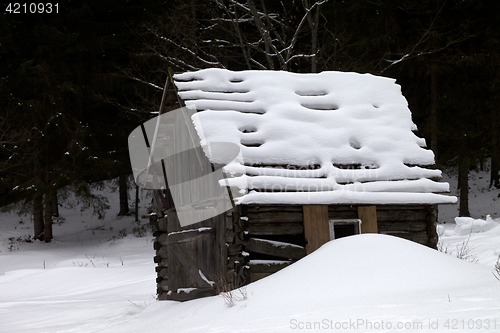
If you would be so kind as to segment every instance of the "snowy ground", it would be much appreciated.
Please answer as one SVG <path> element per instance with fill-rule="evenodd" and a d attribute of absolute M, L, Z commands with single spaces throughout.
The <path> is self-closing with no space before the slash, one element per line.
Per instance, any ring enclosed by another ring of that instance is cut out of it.
<path fill-rule="evenodd" d="M 9 213 L 0 213 L 0 332 L 149 332 L 291 332 L 298 331 L 317 332 L 338 331 L 363 332 L 500 332 L 500 282 L 493 275 L 493 267 L 500 253 L 500 191 L 487 189 L 487 174 L 472 174 L 471 213 L 482 220 L 460 220 L 456 230 L 457 207 L 441 207 L 440 220 L 446 223 L 439 226 L 442 248 L 453 255 L 441 253 L 401 239 L 380 235 L 361 235 L 330 242 L 311 255 L 282 271 L 234 293 L 234 305 L 230 306 L 219 296 L 182 303 L 155 300 L 155 276 L 151 235 L 136 237 L 131 231 L 136 226 L 133 217 L 116 218 L 118 193 L 102 193 L 110 198 L 111 208 L 103 221 L 79 208 L 65 208 L 60 211 L 67 221 L 54 226 L 55 241 L 50 244 L 25 242 L 16 240 L 32 233 L 32 224 L 27 217 Z M 468 239 L 469 258 L 477 264 L 454 258 L 455 254 Z M 145 213 L 146 199 L 140 213 Z M 452 179 L 452 192 L 456 184 Z"/>

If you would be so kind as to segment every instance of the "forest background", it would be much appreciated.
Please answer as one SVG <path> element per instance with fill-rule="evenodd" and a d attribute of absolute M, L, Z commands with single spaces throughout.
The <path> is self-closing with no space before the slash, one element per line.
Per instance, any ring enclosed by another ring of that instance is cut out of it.
<path fill-rule="evenodd" d="M 106 209 L 106 199 L 93 194 L 92 187 L 114 178 L 120 190 L 120 214 L 129 214 L 127 191 L 131 169 L 128 156 L 127 137 L 131 130 L 157 114 L 169 68 L 176 72 L 216 67 L 233 70 L 264 69 L 309 73 L 331 70 L 367 73 L 395 78 L 408 102 L 419 136 L 424 137 L 436 156 L 437 167 L 458 176 L 460 191 L 460 216 L 469 216 L 468 197 L 468 172 L 476 168 L 490 168 L 490 186 L 500 187 L 499 173 L 500 37 L 500 2 L 475 0 L 404 0 L 400 1 L 380 0 L 197 0 L 177 1 L 132 0 L 76 1 L 58 1 L 57 12 L 47 13 L 15 13 L 5 4 L 0 15 L 0 207 L 17 202 L 33 215 L 34 238 L 52 241 L 52 219 L 58 215 L 58 204 L 69 190 L 100 214 Z"/>

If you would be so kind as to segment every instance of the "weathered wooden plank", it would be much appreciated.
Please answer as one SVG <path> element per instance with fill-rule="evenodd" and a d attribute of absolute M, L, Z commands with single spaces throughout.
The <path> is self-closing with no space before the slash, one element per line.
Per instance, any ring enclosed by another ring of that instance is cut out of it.
<path fill-rule="evenodd" d="M 304 223 L 304 232 L 307 243 L 306 246 L 306 252 L 308 255 L 330 240 L 329 231 L 329 223 L 328 206 L 324 205 L 303 205 Z"/>
<path fill-rule="evenodd" d="M 202 227 L 202 228 L 186 230 L 170 233 L 165 233 L 159 236 L 158 242 L 163 246 L 175 243 L 179 243 L 195 241 L 203 237 L 212 236 L 214 235 L 214 229 L 210 227 Z"/>
<path fill-rule="evenodd" d="M 396 222 L 378 221 L 378 228 L 379 232 L 391 232 L 389 231 L 398 232 L 417 232 L 426 231 L 427 225 L 426 221 L 422 220 L 423 221 Z"/>
<path fill-rule="evenodd" d="M 271 274 L 276 272 L 288 266 L 294 262 L 295 261 L 279 261 L 261 260 L 260 260 L 252 262 L 251 260 L 247 265 L 250 267 L 250 273 L 267 273 Z"/>
<path fill-rule="evenodd" d="M 201 268 L 187 253 L 185 253 L 180 244 L 170 244 L 167 248 L 174 256 L 189 276 L 190 278 L 196 285 L 191 287 L 204 287 L 211 286 L 202 278 L 200 274 Z M 169 260 L 169 268 L 171 266 Z M 204 274 L 206 277 L 207 275 L 205 272 Z"/>
<path fill-rule="evenodd" d="M 250 237 L 249 240 L 242 242 L 247 252 L 252 252 L 269 255 L 281 258 L 290 259 L 299 259 L 305 256 L 305 249 L 300 246 L 288 243 L 279 242 L 263 239 L 254 238 Z"/>
<path fill-rule="evenodd" d="M 250 235 L 289 235 L 302 234 L 304 231 L 304 227 L 302 222 L 278 223 L 254 223 L 250 221 L 247 228 Z"/>
<path fill-rule="evenodd" d="M 172 208 L 166 211 L 167 226 L 166 230 L 168 230 L 168 232 L 173 232 L 177 231 L 181 228 L 180 225 L 175 208 Z"/>
<path fill-rule="evenodd" d="M 362 222 L 361 227 L 361 233 L 378 233 L 377 218 L 377 213 L 376 206 L 358 206 L 358 215 Z"/>
<path fill-rule="evenodd" d="M 168 295 L 165 295 L 167 300 L 182 301 L 187 301 L 204 297 L 214 296 L 215 292 L 213 288 L 194 288 L 196 289 L 188 288 L 183 288 L 169 293 L 165 293 Z"/>

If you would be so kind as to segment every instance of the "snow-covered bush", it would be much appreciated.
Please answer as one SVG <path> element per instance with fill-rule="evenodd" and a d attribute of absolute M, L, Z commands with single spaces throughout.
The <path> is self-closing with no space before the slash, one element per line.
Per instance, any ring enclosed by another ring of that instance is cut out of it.
<path fill-rule="evenodd" d="M 486 215 L 486 220 L 480 219 L 475 219 L 468 217 L 455 217 L 456 226 L 454 232 L 459 235 L 466 235 L 470 233 L 476 233 L 485 232 L 490 230 L 499 225 L 500 225 L 500 219 L 492 219 L 490 215 Z"/>

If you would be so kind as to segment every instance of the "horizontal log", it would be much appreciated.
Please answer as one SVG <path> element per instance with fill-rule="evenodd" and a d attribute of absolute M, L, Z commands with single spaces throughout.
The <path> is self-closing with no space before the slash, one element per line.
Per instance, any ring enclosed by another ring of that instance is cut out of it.
<path fill-rule="evenodd" d="M 266 273 L 271 274 L 276 272 L 288 266 L 295 261 L 275 261 L 261 260 L 260 260 L 252 262 L 251 260 L 247 265 L 249 266 L 250 273 Z"/>
<path fill-rule="evenodd" d="M 227 269 L 234 269 L 235 267 L 236 266 L 241 265 L 245 265 L 246 261 L 245 257 L 239 256 L 235 256 L 231 257 L 228 257 L 226 264 Z"/>
<path fill-rule="evenodd" d="M 163 280 L 158 284 L 158 288 L 164 291 L 168 291 L 168 282 L 165 278 L 165 280 Z"/>
<path fill-rule="evenodd" d="M 427 207 L 432 205 L 377 205 L 377 211 L 391 210 L 426 210 L 426 206 Z"/>
<path fill-rule="evenodd" d="M 406 210 L 381 210 L 377 209 L 377 221 L 385 221 L 389 222 L 398 221 L 404 222 L 411 221 L 426 221 L 427 212 L 425 209 L 419 210 L 412 209 Z"/>
<path fill-rule="evenodd" d="M 242 243 L 245 247 L 245 251 L 249 252 L 253 252 L 257 253 L 264 254 L 286 259 L 299 259 L 305 256 L 305 248 L 294 244 L 278 242 L 269 240 L 254 238 L 250 237 L 248 241 L 243 241 Z"/>
<path fill-rule="evenodd" d="M 273 204 L 269 205 L 241 205 L 241 207 L 245 209 L 247 213 L 264 212 L 302 212 L 302 205 L 298 205 L 284 204 L 281 205 L 277 204 Z M 424 210 L 431 205 L 409 205 L 376 205 L 378 210 Z M 357 211 L 357 205 L 343 204 L 334 204 L 329 206 L 329 211 Z"/>
<path fill-rule="evenodd" d="M 302 205 L 295 205 L 286 204 L 282 205 L 247 205 L 243 207 L 246 209 L 246 213 L 253 213 L 274 212 L 297 212 L 302 213 Z"/>
<path fill-rule="evenodd" d="M 158 237 L 163 233 L 165 232 L 159 231 L 154 231 L 153 234 L 154 237 Z"/>
<path fill-rule="evenodd" d="M 238 255 L 242 249 L 242 248 L 241 244 L 230 244 L 227 249 L 227 254 L 231 256 Z"/>
<path fill-rule="evenodd" d="M 168 257 L 168 248 L 167 246 L 163 246 L 156 252 L 157 254 L 157 255 L 155 258 L 155 263 L 160 263 L 164 260 L 167 261 Z M 156 258 L 157 258 L 158 257 L 159 259 L 158 262 Z"/>
<path fill-rule="evenodd" d="M 159 231 L 163 232 L 167 232 L 167 218 L 165 217 L 158 219 L 156 224 Z"/>
<path fill-rule="evenodd" d="M 328 209 L 334 211 L 357 211 L 357 206 L 359 205 L 345 204 L 335 204 L 331 205 L 328 205 Z"/>
<path fill-rule="evenodd" d="M 166 268 L 162 268 L 158 273 L 158 277 L 160 277 L 164 279 L 166 279 L 168 274 L 168 269 Z"/>
<path fill-rule="evenodd" d="M 166 300 L 170 299 L 168 297 L 168 293 L 166 292 L 161 291 L 163 292 L 158 292 L 158 300 Z"/>
<path fill-rule="evenodd" d="M 187 301 L 204 297 L 214 296 L 215 292 L 213 288 L 197 288 L 193 289 L 189 288 L 185 288 L 184 291 L 181 287 L 181 289 L 172 291 L 169 295 L 167 293 L 167 300 L 182 301 Z"/>
<path fill-rule="evenodd" d="M 158 237 L 158 242 L 163 246 L 176 243 L 180 243 L 194 241 L 203 237 L 209 236 L 214 234 L 214 230 L 208 226 L 203 228 L 194 229 L 190 230 L 186 230 L 172 233 L 164 233 Z"/>
<path fill-rule="evenodd" d="M 424 221 L 420 221 L 398 222 L 392 222 L 378 221 L 378 230 L 381 232 L 419 232 L 425 232 L 427 228 L 427 223 Z"/>
<path fill-rule="evenodd" d="M 304 227 L 302 222 L 294 222 L 286 223 L 282 222 L 280 223 L 249 223 L 247 230 L 252 235 L 291 235 L 302 234 L 304 231 Z"/>
<path fill-rule="evenodd" d="M 303 222 L 303 212 L 291 212 L 275 211 L 273 212 L 257 212 L 247 213 L 248 221 L 249 223 L 256 222 L 254 223 L 261 222 Z"/>
<path fill-rule="evenodd" d="M 165 266 L 166 267 L 160 266 L 156 266 L 155 268 L 155 272 L 159 272 L 163 269 L 167 267 Z"/>

